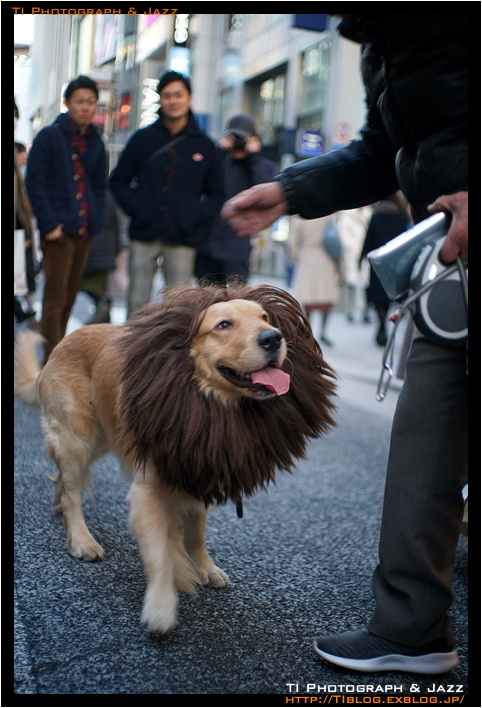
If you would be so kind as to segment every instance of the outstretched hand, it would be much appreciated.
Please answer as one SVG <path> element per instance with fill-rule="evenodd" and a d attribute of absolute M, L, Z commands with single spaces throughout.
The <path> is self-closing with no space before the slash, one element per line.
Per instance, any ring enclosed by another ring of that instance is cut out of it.
<path fill-rule="evenodd" d="M 452 263 L 459 255 L 463 261 L 468 260 L 468 191 L 463 191 L 452 194 L 440 196 L 427 208 L 430 213 L 435 213 L 440 211 L 452 214 L 452 221 L 447 235 L 439 254 L 442 261 L 447 264 Z"/>
<path fill-rule="evenodd" d="M 276 221 L 281 216 L 288 213 L 288 204 L 283 190 L 279 182 L 272 182 L 255 186 L 240 193 L 226 202 L 221 212 L 222 218 L 227 219 L 238 236 L 256 236 L 260 231 Z"/>

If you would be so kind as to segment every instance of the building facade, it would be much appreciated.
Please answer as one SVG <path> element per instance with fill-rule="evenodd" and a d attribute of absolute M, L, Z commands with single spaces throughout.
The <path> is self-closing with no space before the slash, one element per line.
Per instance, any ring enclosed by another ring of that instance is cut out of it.
<path fill-rule="evenodd" d="M 202 127 L 215 139 L 221 135 L 230 116 L 240 111 L 254 115 L 266 153 L 281 165 L 327 151 L 356 137 L 363 120 L 363 95 L 358 68 L 359 46 L 339 37 L 336 31 L 337 19 L 326 15 L 249 14 L 173 15 L 86 15 L 37 15 L 35 21 L 34 40 L 30 49 L 31 77 L 29 89 L 30 117 L 34 133 L 53 120 L 62 107 L 62 92 L 69 80 L 80 73 L 88 74 L 98 82 L 101 92 L 98 125 L 102 127 L 107 144 L 115 154 L 132 132 L 156 119 L 158 98 L 155 89 L 159 75 L 169 67 L 191 76 L 195 114 Z"/>
<path fill-rule="evenodd" d="M 122 14 L 46 15 L 35 16 L 34 39 L 30 51 L 29 116 L 33 138 L 40 128 L 51 122 L 64 107 L 62 97 L 67 82 L 79 74 L 87 74 L 97 82 L 100 90 L 99 110 L 95 120 L 105 139 L 111 170 L 131 133 L 157 120 L 158 100 L 156 88 L 159 77 L 168 68 L 190 76 L 193 90 L 193 111 L 201 127 L 215 140 L 223 133 L 228 119 L 241 111 L 254 116 L 266 156 L 274 160 L 280 170 L 293 162 L 323 153 L 343 145 L 357 136 L 364 120 L 364 101 L 359 69 L 359 46 L 339 36 L 336 30 L 338 19 L 328 15 L 252 14 L 136 15 Z M 287 238 L 287 224 L 274 226 L 266 259 L 283 261 L 285 250 L 276 257 L 276 240 L 281 242 Z M 263 240 L 258 240 L 258 248 L 263 248 Z"/>

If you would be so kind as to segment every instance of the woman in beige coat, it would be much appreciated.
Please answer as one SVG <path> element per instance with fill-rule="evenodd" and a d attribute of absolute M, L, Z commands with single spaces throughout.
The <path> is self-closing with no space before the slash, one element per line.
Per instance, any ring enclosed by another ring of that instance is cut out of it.
<path fill-rule="evenodd" d="M 346 315 L 349 322 L 354 321 L 357 308 L 357 300 L 363 300 L 363 322 L 370 322 L 366 300 L 366 289 L 369 283 L 370 271 L 368 261 L 364 258 L 360 263 L 360 257 L 372 212 L 372 206 L 367 206 L 341 212 L 337 224 L 343 250 L 344 275 L 343 284 L 346 291 Z"/>
<path fill-rule="evenodd" d="M 326 327 L 329 314 L 339 298 L 339 264 L 330 257 L 322 245 L 322 236 L 327 225 L 332 217 L 324 217 L 306 220 L 294 215 L 290 223 L 290 242 L 291 256 L 295 266 L 292 287 L 293 294 L 313 322 L 312 312 L 321 312 L 321 330 L 318 338 L 327 345 L 331 347 L 332 343 L 326 336 Z"/>

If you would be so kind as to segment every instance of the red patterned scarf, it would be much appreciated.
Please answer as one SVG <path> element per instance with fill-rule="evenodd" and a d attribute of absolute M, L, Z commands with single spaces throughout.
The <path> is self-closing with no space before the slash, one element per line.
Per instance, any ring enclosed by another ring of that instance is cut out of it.
<path fill-rule="evenodd" d="M 72 140 L 72 146 L 73 150 L 72 157 L 74 161 L 74 178 L 77 190 L 76 197 L 79 202 L 79 215 L 82 219 L 82 226 L 79 232 L 79 236 L 83 238 L 89 238 L 89 207 L 87 197 L 85 179 L 85 170 L 84 161 L 87 153 L 89 152 L 92 132 L 92 128 L 90 126 L 86 133 L 81 134 L 77 126 L 71 121 L 70 123 L 73 135 Z"/>

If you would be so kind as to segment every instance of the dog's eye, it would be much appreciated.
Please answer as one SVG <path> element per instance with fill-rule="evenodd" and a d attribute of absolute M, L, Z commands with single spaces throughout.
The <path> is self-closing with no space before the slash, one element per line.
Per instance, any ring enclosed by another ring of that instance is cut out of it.
<path fill-rule="evenodd" d="M 268 318 L 267 314 L 263 314 L 262 317 L 263 320 L 267 322 L 268 322 Z"/>
<path fill-rule="evenodd" d="M 222 330 L 222 329 L 226 329 L 232 327 L 232 323 L 228 321 L 224 320 L 218 324 L 216 328 Z"/>

